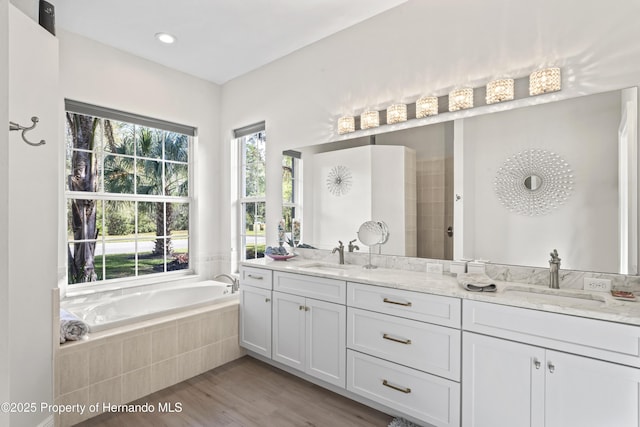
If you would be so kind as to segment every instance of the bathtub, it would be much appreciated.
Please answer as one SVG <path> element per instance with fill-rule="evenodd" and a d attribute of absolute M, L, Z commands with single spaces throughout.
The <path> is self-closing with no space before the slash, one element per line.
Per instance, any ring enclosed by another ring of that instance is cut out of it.
<path fill-rule="evenodd" d="M 72 313 L 89 325 L 90 332 L 96 332 L 181 311 L 235 299 L 239 296 L 230 292 L 228 283 L 210 280 L 186 285 L 179 285 L 169 288 L 144 291 L 118 296 L 105 298 L 94 301 L 83 298 L 75 300 L 61 301 L 61 307 Z"/>

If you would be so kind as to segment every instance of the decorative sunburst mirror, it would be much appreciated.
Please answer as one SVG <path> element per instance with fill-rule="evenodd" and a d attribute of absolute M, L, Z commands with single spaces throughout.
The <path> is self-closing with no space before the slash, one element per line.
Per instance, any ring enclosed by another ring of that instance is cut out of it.
<path fill-rule="evenodd" d="M 509 157 L 498 171 L 494 183 L 494 188 L 497 196 L 503 206 L 517 214 L 529 216 L 538 216 L 547 214 L 566 202 L 573 192 L 574 188 L 573 173 L 568 163 L 558 154 L 544 150 L 536 149 L 530 149 Z"/>
<path fill-rule="evenodd" d="M 332 168 L 329 172 L 326 179 L 326 184 L 329 192 L 335 196 L 339 196 L 346 195 L 350 191 L 352 184 L 352 175 L 349 169 L 345 166 L 341 165 L 337 165 Z"/>

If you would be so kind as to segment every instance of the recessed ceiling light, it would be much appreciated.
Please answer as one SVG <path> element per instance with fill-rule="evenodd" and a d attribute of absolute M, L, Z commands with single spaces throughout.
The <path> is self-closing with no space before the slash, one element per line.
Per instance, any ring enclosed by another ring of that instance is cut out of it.
<path fill-rule="evenodd" d="M 161 32 L 155 34 L 156 39 L 157 39 L 161 42 L 167 44 L 171 44 L 175 42 L 176 38 L 172 35 L 167 33 Z"/>

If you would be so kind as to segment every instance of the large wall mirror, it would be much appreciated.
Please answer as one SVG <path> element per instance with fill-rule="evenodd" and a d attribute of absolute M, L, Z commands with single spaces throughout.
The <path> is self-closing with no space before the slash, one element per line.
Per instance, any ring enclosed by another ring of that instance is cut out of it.
<path fill-rule="evenodd" d="M 389 229 L 389 241 L 378 249 L 382 254 L 441 259 L 479 259 L 502 264 L 548 267 L 549 251 L 555 248 L 561 253 L 563 269 L 638 274 L 637 95 L 636 87 L 509 110 L 363 137 L 299 148 L 303 163 L 303 241 L 320 249 L 332 249 L 339 241 L 355 240 L 359 225 L 368 220 L 384 220 Z"/>

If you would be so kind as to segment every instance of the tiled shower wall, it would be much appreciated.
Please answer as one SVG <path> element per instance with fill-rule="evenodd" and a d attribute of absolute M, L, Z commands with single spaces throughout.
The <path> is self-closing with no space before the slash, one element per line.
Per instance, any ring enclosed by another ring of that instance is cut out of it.
<path fill-rule="evenodd" d="M 453 188 L 452 183 L 452 173 L 453 159 L 438 158 L 436 159 L 422 159 L 416 161 L 417 175 L 417 217 L 418 239 L 417 256 L 421 258 L 444 259 L 452 259 L 453 251 L 453 243 L 446 233 L 447 226 L 452 225 L 453 218 L 452 197 Z M 447 174 L 451 174 L 451 179 L 447 179 Z"/>
<path fill-rule="evenodd" d="M 89 340 L 63 344 L 56 349 L 54 355 L 54 404 L 92 404 L 104 402 L 116 405 L 127 403 L 217 367 L 242 356 L 245 352 L 238 346 L 238 301 L 236 300 L 143 322 L 90 335 Z M 98 412 L 81 414 L 72 412 L 55 417 L 55 425 L 61 427 L 69 426 L 99 414 Z"/>

